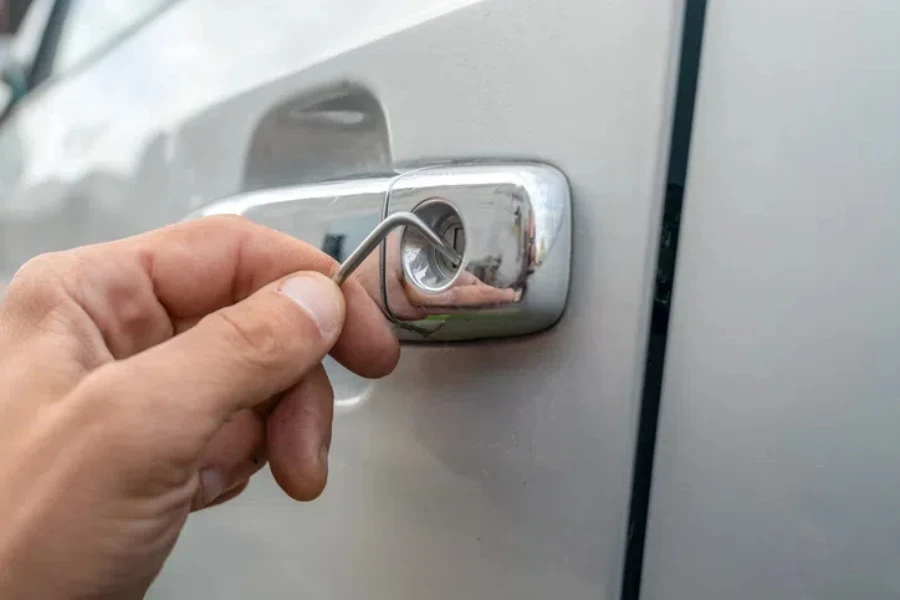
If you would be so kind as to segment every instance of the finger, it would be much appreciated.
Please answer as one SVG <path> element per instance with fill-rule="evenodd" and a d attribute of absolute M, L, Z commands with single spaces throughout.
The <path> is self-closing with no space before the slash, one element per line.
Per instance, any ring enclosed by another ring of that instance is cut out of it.
<path fill-rule="evenodd" d="M 342 287 L 347 307 L 346 318 L 343 331 L 333 348 L 332 355 L 338 362 L 358 375 L 369 378 L 379 378 L 391 373 L 398 363 L 400 356 L 400 347 L 396 337 L 387 320 L 363 288 L 354 281 L 346 281 Z"/>
<path fill-rule="evenodd" d="M 339 266 L 332 258 L 309 244 L 241 218 L 231 217 L 211 217 L 182 223 L 123 240 L 81 248 L 33 261 L 29 276 L 36 280 L 59 281 L 84 309 L 100 330 L 104 340 L 115 358 L 125 358 L 150 347 L 190 327 L 205 315 L 245 299 L 261 288 L 294 272 L 315 271 L 331 276 Z M 357 281 L 347 281 L 343 287 L 351 317 L 334 351 L 335 358 L 351 370 L 368 377 L 384 376 L 393 369 L 399 357 L 399 347 L 393 333 L 378 307 Z"/>
<path fill-rule="evenodd" d="M 262 287 L 293 272 L 311 270 L 332 276 L 339 266 L 335 260 L 318 249 L 300 240 L 241 218 L 228 217 L 218 218 L 214 217 L 180 224 L 148 234 L 136 245 L 152 253 L 154 291 L 169 314 L 181 318 L 192 319 L 241 300 Z M 336 360 L 351 370 L 365 377 L 381 377 L 391 372 L 399 359 L 399 346 L 392 331 L 375 302 L 358 282 L 350 280 L 341 286 L 346 298 L 348 319 L 342 336 L 335 345 L 333 353 Z"/>
<path fill-rule="evenodd" d="M 344 298 L 337 286 L 328 278 L 318 273 L 301 273 L 265 287 L 243 301 L 212 313 L 190 330 L 144 352 L 99 370 L 92 376 L 90 392 L 103 395 L 135 396 L 130 405 L 145 408 L 142 418 L 150 421 L 153 427 L 167 428 L 178 427 L 183 439 L 204 445 L 230 416 L 239 410 L 252 407 L 291 387 L 320 363 L 336 341 L 344 320 Z M 189 445 L 182 451 L 188 453 L 199 450 Z"/>
<path fill-rule="evenodd" d="M 199 486 L 192 503 L 193 510 L 210 506 L 237 486 L 246 481 L 265 464 L 265 423 L 257 413 L 249 408 L 235 413 L 217 432 L 207 447 L 200 463 Z"/>
<path fill-rule="evenodd" d="M 332 354 L 337 361 L 358 375 L 369 378 L 380 378 L 392 372 L 398 362 L 400 349 L 394 334 L 380 310 L 376 308 L 377 315 L 368 309 L 373 303 L 368 291 L 349 280 L 343 284 L 342 289 L 346 300 L 347 310 L 344 331 L 352 333 L 341 335 L 332 350 Z M 179 332 L 188 330 L 201 320 L 200 318 L 184 319 L 179 328 Z M 358 332 L 355 337 L 352 332 Z"/>
<path fill-rule="evenodd" d="M 240 495 L 249 485 L 249 479 L 238 484 L 233 488 L 225 493 L 210 504 L 205 508 L 209 508 L 220 505 L 233 499 Z"/>
<path fill-rule="evenodd" d="M 267 420 L 267 449 L 271 471 L 277 482 L 288 495 L 297 500 L 308 501 L 317 498 L 325 488 L 328 472 L 328 454 L 330 447 L 333 416 L 333 391 L 324 368 L 320 364 L 308 374 L 297 386 L 286 392 Z"/>
<path fill-rule="evenodd" d="M 305 242 L 239 217 L 217 216 L 180 223 L 126 239 L 83 249 L 86 255 L 88 251 L 135 258 L 152 282 L 155 296 L 174 320 L 200 317 L 246 298 L 264 286 L 293 272 L 314 271 L 329 275 L 335 268 L 335 262 L 331 257 Z"/>

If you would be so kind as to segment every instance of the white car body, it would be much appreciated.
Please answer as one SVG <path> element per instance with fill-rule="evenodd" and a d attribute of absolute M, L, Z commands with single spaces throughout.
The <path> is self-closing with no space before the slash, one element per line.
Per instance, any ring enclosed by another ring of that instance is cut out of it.
<path fill-rule="evenodd" d="M 355 379 L 333 366 L 338 404 L 329 487 L 320 501 L 297 506 L 264 473 L 233 503 L 194 515 L 149 596 L 153 598 L 524 599 L 883 598 L 900 594 L 900 487 L 896 482 L 900 337 L 900 232 L 900 36 L 900 10 L 881 0 L 698 0 L 340 0 L 237 2 L 218 0 L 143 1 L 133 3 L 36 0 L 13 50 L 19 63 L 41 74 L 0 126 L 0 279 L 38 253 L 123 237 L 180 220 L 200 207 L 242 191 L 390 172 L 453 160 L 536 160 L 554 165 L 569 177 L 574 213 L 572 277 L 566 313 L 555 327 L 539 335 L 480 344 L 405 347 L 398 371 L 379 383 Z M 291 117 L 321 99 L 338 99 L 362 115 L 362 124 L 313 128 Z M 683 221 L 672 305 L 660 289 L 671 283 L 679 215 Z M 45 43 L 56 13 L 58 42 Z"/>

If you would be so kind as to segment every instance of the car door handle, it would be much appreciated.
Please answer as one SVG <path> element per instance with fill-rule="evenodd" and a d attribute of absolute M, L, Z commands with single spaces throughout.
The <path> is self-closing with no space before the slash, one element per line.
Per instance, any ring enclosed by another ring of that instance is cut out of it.
<path fill-rule="evenodd" d="M 192 213 L 188 218 L 222 214 L 241 215 L 315 245 L 343 263 L 387 218 L 411 213 L 416 219 L 415 227 L 406 222 L 386 235 L 373 253 L 357 252 L 358 266 L 352 277 L 361 283 L 394 324 L 401 341 L 460 341 L 530 334 L 549 328 L 560 319 L 567 301 L 571 256 L 571 202 L 568 182 L 561 172 L 545 164 L 454 164 L 419 168 L 392 176 L 362 178 L 245 192 L 214 202 Z M 434 233 L 458 256 L 437 246 Z"/>

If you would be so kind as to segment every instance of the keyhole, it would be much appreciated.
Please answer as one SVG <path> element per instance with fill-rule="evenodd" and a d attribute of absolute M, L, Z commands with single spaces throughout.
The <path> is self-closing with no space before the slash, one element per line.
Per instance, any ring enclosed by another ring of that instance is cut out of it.
<path fill-rule="evenodd" d="M 451 287 L 465 265 L 466 234 L 465 225 L 460 214 L 452 204 L 440 198 L 429 198 L 418 205 L 411 211 L 417 216 L 439 237 L 455 250 L 462 260 L 447 257 L 422 235 L 411 228 L 405 228 L 400 240 L 401 262 L 405 279 L 424 293 L 439 293 Z"/>
<path fill-rule="evenodd" d="M 438 229 L 437 233 L 455 250 L 462 256 L 465 251 L 465 232 L 460 221 L 456 215 L 450 215 L 442 222 L 438 224 Z M 435 252 L 434 258 L 439 268 L 449 276 L 453 276 L 459 268 L 459 263 L 450 259 L 439 253 Z"/>

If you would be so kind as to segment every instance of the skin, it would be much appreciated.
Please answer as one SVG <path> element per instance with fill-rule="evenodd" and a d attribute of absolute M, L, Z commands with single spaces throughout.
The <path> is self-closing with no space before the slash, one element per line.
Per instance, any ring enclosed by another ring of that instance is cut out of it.
<path fill-rule="evenodd" d="M 399 359 L 399 344 L 363 285 L 351 279 L 339 289 L 328 277 L 338 266 L 329 256 L 300 241 L 235 217 L 216 217 L 184 223 L 125 240 L 41 256 L 27 263 L 9 284 L 0 308 L 0 583 L 1 598 L 141 598 L 159 572 L 190 512 L 226 501 L 238 494 L 267 460 L 278 483 L 289 496 L 304 501 L 316 498 L 326 486 L 334 395 L 320 361 L 328 353 L 355 373 L 372 379 L 389 374 Z"/>

